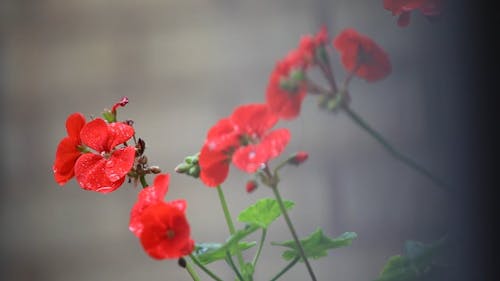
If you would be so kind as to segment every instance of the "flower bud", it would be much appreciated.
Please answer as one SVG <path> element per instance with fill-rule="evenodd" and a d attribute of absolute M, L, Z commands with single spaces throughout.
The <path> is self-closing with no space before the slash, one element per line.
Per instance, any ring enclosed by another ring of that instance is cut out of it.
<path fill-rule="evenodd" d="M 157 174 L 161 173 L 161 170 L 159 166 L 153 166 L 149 167 L 149 169 L 153 174 Z"/>
<path fill-rule="evenodd" d="M 307 160 L 309 156 L 307 152 L 301 151 L 299 152 L 297 152 L 293 157 L 289 158 L 288 163 L 297 166 L 301 164 Z"/>
<path fill-rule="evenodd" d="M 186 173 L 191 167 L 192 166 L 186 163 L 182 163 L 180 164 L 175 168 L 175 172 L 178 173 Z"/>
<path fill-rule="evenodd" d="M 254 191 L 258 186 L 257 182 L 254 180 L 251 180 L 247 181 L 246 185 L 246 189 L 247 193 L 250 193 Z"/>
<path fill-rule="evenodd" d="M 178 264 L 179 266 L 183 268 L 186 268 L 187 264 L 186 260 L 182 257 L 180 259 L 179 257 Z"/>

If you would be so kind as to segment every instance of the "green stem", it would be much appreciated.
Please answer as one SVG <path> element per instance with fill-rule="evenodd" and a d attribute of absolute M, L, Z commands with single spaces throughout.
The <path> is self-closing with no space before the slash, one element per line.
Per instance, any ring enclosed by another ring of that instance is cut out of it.
<path fill-rule="evenodd" d="M 141 175 L 139 178 L 142 186 L 144 188 L 148 186 L 149 186 L 146 180 L 145 175 Z"/>
<path fill-rule="evenodd" d="M 220 278 L 207 268 L 193 255 L 191 254 L 189 255 L 192 261 L 203 271 L 213 279 L 217 281 L 222 281 L 222 279 Z"/>
<path fill-rule="evenodd" d="M 252 266 L 255 271 L 256 264 L 260 256 L 263 246 L 266 237 L 267 231 L 267 229 L 263 228 L 262 231 L 261 238 L 259 242 L 259 247 L 254 258 L 252 262 Z"/>
<path fill-rule="evenodd" d="M 270 187 L 273 191 L 284 218 L 292 235 L 295 242 L 299 251 L 300 255 L 306 266 L 310 276 L 313 281 L 317 281 L 311 266 L 308 260 L 302 245 L 291 221 L 276 184 L 274 184 Z"/>
<path fill-rule="evenodd" d="M 226 254 L 226 260 L 227 262 L 236 274 L 238 278 L 240 281 L 244 281 L 244 280 L 241 274 L 235 264 L 229 251 L 227 251 Z"/>
<path fill-rule="evenodd" d="M 186 267 L 186 269 L 190 275 L 193 280 L 194 281 L 201 281 L 200 277 L 198 275 L 192 266 L 191 263 L 187 262 Z"/>
<path fill-rule="evenodd" d="M 224 194 L 220 185 L 218 187 L 217 185 L 217 190 L 220 201 L 229 231 L 232 236 L 236 231 L 226 202 Z M 237 246 L 236 253 L 240 267 L 241 268 L 244 264 L 244 262 L 242 254 L 239 248 Z"/>
<path fill-rule="evenodd" d="M 297 257 L 294 259 L 284 268 L 274 277 L 270 280 L 272 281 L 275 281 L 290 269 L 301 259 L 298 257 Z"/>
<path fill-rule="evenodd" d="M 439 187 L 444 190 L 449 191 L 448 185 L 425 168 L 414 161 L 414 160 L 398 151 L 379 133 L 374 129 L 356 113 L 352 109 L 345 104 L 342 108 L 347 115 L 359 126 L 367 132 L 380 144 L 396 159 L 402 162 L 411 168 L 420 173 L 428 178 Z"/>

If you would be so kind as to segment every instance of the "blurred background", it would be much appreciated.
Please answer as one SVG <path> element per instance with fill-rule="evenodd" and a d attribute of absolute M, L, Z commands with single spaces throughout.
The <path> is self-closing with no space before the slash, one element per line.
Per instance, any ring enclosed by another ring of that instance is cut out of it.
<path fill-rule="evenodd" d="M 2 185 L 0 189 L 0 222 L 2 233 L 0 244 L 0 280 L 72 280 L 191 280 L 175 261 L 155 261 L 144 253 L 137 238 L 128 231 L 129 212 L 136 199 L 139 188 L 127 183 L 114 193 L 103 195 L 81 190 L 74 180 L 60 188 L 53 179 L 52 168 L 57 143 L 66 135 L 64 126 L 66 117 L 73 112 L 81 112 L 87 116 L 97 116 L 124 96 L 129 96 L 130 104 L 119 112 L 119 119 L 134 119 L 137 135 L 146 140 L 149 160 L 171 174 L 178 163 L 201 148 L 208 128 L 240 104 L 263 101 L 268 78 L 276 62 L 297 45 L 301 35 L 315 33 L 325 24 L 332 38 L 346 27 L 351 27 L 372 38 L 388 53 L 393 65 L 393 73 L 384 80 L 372 84 L 356 79 L 351 82 L 352 107 L 401 150 L 453 185 L 461 186 L 467 161 L 463 101 L 458 95 L 462 71 L 456 44 L 460 34 L 456 13 L 448 12 L 437 23 L 431 23 L 419 13 L 413 13 L 410 27 L 400 28 L 389 11 L 383 9 L 382 1 L 289 1 L 170 0 L 116 1 L 2 0 L 0 4 L 0 69 L 2 132 Z M 404 241 L 410 239 L 429 242 L 452 230 L 460 230 L 455 210 L 461 207 L 427 179 L 390 157 L 382 147 L 343 114 L 330 114 L 318 110 L 314 97 L 307 97 L 299 119 L 278 124 L 292 129 L 292 140 L 285 154 L 304 149 L 311 154 L 304 166 L 287 168 L 282 175 L 281 191 L 284 197 L 298 203 L 290 214 L 301 237 L 321 226 L 329 236 L 337 236 L 346 231 L 358 232 L 358 237 L 352 246 L 331 251 L 329 257 L 312 262 L 319 280 L 373 280 L 389 256 L 401 253 Z M 197 242 L 224 241 L 228 235 L 216 191 L 190 178 L 173 173 L 167 200 L 186 198 L 193 237 Z M 251 194 L 245 193 L 244 184 L 249 177 L 233 167 L 224 188 L 233 216 L 259 198 L 273 196 L 264 186 Z M 265 248 L 254 280 L 267 280 L 285 265 L 278 249 Z M 281 219 L 270 228 L 268 242 L 292 239 Z M 307 280 L 306 268 L 300 264 L 285 275 L 284 280 Z M 346 76 L 334 50 L 330 52 L 336 78 L 340 80 Z M 223 262 L 212 267 L 225 280 L 232 280 L 231 274 Z"/>

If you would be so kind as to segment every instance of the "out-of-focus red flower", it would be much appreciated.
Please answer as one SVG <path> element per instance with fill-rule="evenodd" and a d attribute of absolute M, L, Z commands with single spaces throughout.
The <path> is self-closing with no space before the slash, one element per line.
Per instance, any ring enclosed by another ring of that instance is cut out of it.
<path fill-rule="evenodd" d="M 424 15 L 428 17 L 435 17 L 440 15 L 442 6 L 444 0 L 384 0 L 384 9 L 391 11 L 393 15 L 398 16 L 398 20 L 397 22 L 399 26 L 403 27 L 408 25 L 410 21 L 410 13 L 414 10 L 418 10 Z"/>
<path fill-rule="evenodd" d="M 340 53 L 342 63 L 348 72 L 353 72 L 358 76 L 370 82 L 373 82 L 384 78 L 391 73 L 392 67 L 387 55 L 383 49 L 381 48 L 370 38 L 360 34 L 353 29 L 344 29 L 333 41 L 333 45 Z"/>
<path fill-rule="evenodd" d="M 235 166 L 244 171 L 250 173 L 254 173 L 266 163 L 270 160 L 278 156 L 285 148 L 290 138 L 290 132 L 286 129 L 280 129 L 268 132 L 277 123 L 278 118 L 269 108 L 266 104 L 248 104 L 236 108 L 230 117 L 222 119 L 209 130 L 206 140 L 200 152 L 199 161 L 201 171 L 200 178 L 207 186 L 214 187 L 222 183 L 227 177 L 231 160 Z"/>
<path fill-rule="evenodd" d="M 288 54 L 285 58 L 277 63 L 271 75 L 266 92 L 266 101 L 270 108 L 275 113 L 281 118 L 288 120 L 295 118 L 300 114 L 301 105 L 307 93 L 305 78 L 305 61 L 303 60 L 302 52 L 295 50 Z"/>
<path fill-rule="evenodd" d="M 107 123 L 102 119 L 95 119 L 84 126 L 80 133 L 82 143 L 97 153 L 87 153 L 79 157 L 75 165 L 75 174 L 78 182 L 83 189 L 104 193 L 108 193 L 114 191 L 124 182 L 126 174 L 131 170 L 135 157 L 135 148 L 130 146 L 122 147 L 116 147 L 126 142 L 134 135 L 134 129 L 130 126 L 120 122 Z"/>
<path fill-rule="evenodd" d="M 144 249 L 152 258 L 159 259 L 170 259 L 179 258 L 190 254 L 194 248 L 194 242 L 190 236 L 190 227 L 185 214 L 185 208 L 180 208 L 178 203 L 160 202 L 147 207 L 142 213 L 140 218 L 143 228 L 139 238 Z M 185 200 L 176 200 L 180 202 Z M 184 201 L 184 206 L 187 204 Z"/>
<path fill-rule="evenodd" d="M 298 48 L 289 52 L 286 57 L 276 63 L 276 66 L 271 74 L 266 93 L 266 101 L 270 108 L 274 112 L 281 118 L 289 120 L 298 116 L 300 112 L 302 102 L 306 95 L 306 88 L 305 71 L 318 62 L 318 53 L 323 52 L 328 39 L 328 35 L 326 27 L 322 27 L 320 31 L 315 36 L 309 35 L 303 36 L 300 41 Z"/>
<path fill-rule="evenodd" d="M 80 132 L 86 122 L 85 117 L 80 113 L 73 113 L 66 119 L 66 128 L 68 136 L 61 140 L 56 151 L 55 161 L 53 167 L 55 181 L 62 186 L 74 176 L 74 167 L 77 160 L 81 155 L 82 153 L 79 149 L 79 145 L 81 145 Z"/>
<path fill-rule="evenodd" d="M 328 32 L 326 26 L 322 26 L 321 28 L 315 36 L 309 35 L 302 36 L 299 43 L 298 52 L 302 54 L 303 59 L 308 67 L 313 65 L 313 64 L 317 63 L 318 59 L 318 52 L 321 48 L 326 46 L 328 42 Z"/>

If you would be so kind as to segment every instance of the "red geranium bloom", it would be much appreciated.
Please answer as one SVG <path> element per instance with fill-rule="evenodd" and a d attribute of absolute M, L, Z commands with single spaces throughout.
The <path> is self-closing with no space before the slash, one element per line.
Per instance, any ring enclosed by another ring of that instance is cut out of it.
<path fill-rule="evenodd" d="M 143 189 L 139 192 L 138 199 L 131 211 L 130 221 L 129 226 L 129 230 L 134 233 L 138 237 L 140 237 L 143 229 L 143 225 L 140 218 L 144 210 L 150 206 L 164 201 L 165 195 L 167 194 L 169 185 L 169 174 L 160 174 L 155 177 L 152 187 L 151 185 Z M 176 200 L 169 203 L 176 205 L 183 212 L 186 208 L 186 202 L 183 200 Z"/>
<path fill-rule="evenodd" d="M 326 27 L 322 27 L 320 31 L 315 36 L 309 35 L 303 36 L 300 41 L 298 48 L 289 52 L 285 58 L 277 62 L 275 68 L 271 74 L 266 93 L 266 101 L 272 111 L 276 113 L 280 118 L 287 119 L 293 119 L 299 115 L 302 103 L 307 93 L 305 77 L 305 72 L 307 68 L 317 63 L 318 59 L 318 51 L 326 45 L 328 39 L 328 35 Z"/>
<path fill-rule="evenodd" d="M 250 104 L 237 107 L 230 117 L 222 119 L 209 130 L 205 143 L 201 150 L 199 158 L 199 162 L 201 170 L 200 175 L 201 180 L 208 186 L 216 186 L 222 183 L 226 179 L 231 161 L 240 169 L 249 173 L 254 173 L 266 163 L 270 160 L 278 156 L 285 148 L 290 138 L 290 132 L 286 129 L 280 129 L 268 132 L 277 122 L 278 118 L 269 108 L 266 104 Z"/>
<path fill-rule="evenodd" d="M 266 101 L 272 111 L 281 118 L 289 120 L 294 118 L 299 115 L 302 103 L 307 93 L 306 84 L 304 78 L 305 62 L 302 52 L 295 50 L 288 54 L 285 58 L 277 63 L 274 70 L 271 74 L 269 83 L 266 92 Z"/>
<path fill-rule="evenodd" d="M 73 113 L 66 119 L 66 128 L 68 136 L 61 140 L 57 147 L 55 161 L 53 167 L 53 169 L 55 180 L 58 184 L 63 185 L 74 176 L 74 167 L 77 160 L 82 153 L 78 148 L 80 144 L 81 146 L 80 132 L 86 122 L 85 117 L 80 113 Z"/>
<path fill-rule="evenodd" d="M 140 235 L 140 241 L 145 251 L 152 257 L 156 259 L 162 259 L 179 258 L 190 254 L 194 248 L 194 242 L 190 236 L 190 227 L 185 215 L 185 209 L 179 207 L 179 203 L 159 202 L 146 208 L 142 213 L 140 217 L 140 221 L 143 225 L 143 229 Z"/>
<path fill-rule="evenodd" d="M 410 15 L 411 11 L 416 10 L 420 10 L 421 13 L 428 17 L 435 17 L 440 15 L 443 0 L 384 0 L 384 8 L 392 12 L 392 14 L 398 16 L 398 25 L 403 27 L 408 25 L 410 21 Z"/>
<path fill-rule="evenodd" d="M 340 52 L 342 63 L 348 72 L 353 72 L 358 76 L 365 79 L 369 82 L 373 82 L 384 78 L 391 73 L 392 67 L 387 55 L 372 39 L 360 34 L 353 29 L 345 29 L 334 39 L 333 43 L 334 47 Z"/>
<path fill-rule="evenodd" d="M 126 142 L 134 135 L 134 129 L 130 126 L 120 122 L 108 123 L 101 119 L 95 119 L 84 126 L 80 133 L 82 143 L 97 153 L 87 153 L 79 157 L 75 165 L 75 174 L 78 182 L 83 189 L 106 193 L 114 191 L 124 182 L 126 174 L 131 170 L 135 157 L 135 148 L 130 146 L 117 148 L 117 146 Z"/>

